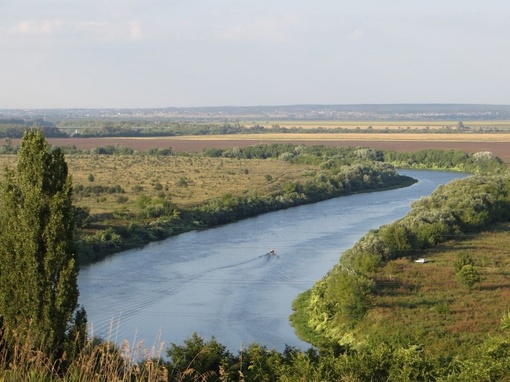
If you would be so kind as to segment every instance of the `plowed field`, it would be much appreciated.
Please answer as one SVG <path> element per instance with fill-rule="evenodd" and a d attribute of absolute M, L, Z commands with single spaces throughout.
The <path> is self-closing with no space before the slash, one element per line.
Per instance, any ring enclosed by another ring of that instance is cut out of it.
<path fill-rule="evenodd" d="M 333 146 L 361 146 L 407 152 L 417 151 L 424 149 L 449 149 L 460 150 L 471 153 L 482 151 L 489 151 L 500 158 L 505 162 L 510 164 L 510 134 L 367 134 L 278 134 L 203 136 L 136 138 L 54 138 L 47 139 L 51 145 L 68 146 L 73 145 L 80 149 L 88 149 L 110 145 L 119 145 L 138 150 L 142 150 L 150 148 L 171 148 L 176 151 L 200 151 L 205 148 L 219 148 L 219 149 L 248 146 L 260 143 L 285 143 L 311 145 L 319 144 Z"/>

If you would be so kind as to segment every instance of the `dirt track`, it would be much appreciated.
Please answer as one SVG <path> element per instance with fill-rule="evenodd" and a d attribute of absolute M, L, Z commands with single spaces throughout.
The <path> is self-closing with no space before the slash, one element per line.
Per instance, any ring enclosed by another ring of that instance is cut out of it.
<path fill-rule="evenodd" d="M 308 139 L 281 139 L 261 138 L 253 136 L 248 139 L 234 139 L 230 136 L 225 138 L 218 136 L 209 138 L 202 136 L 198 139 L 181 137 L 133 138 L 48 138 L 49 144 L 63 146 L 73 145 L 80 149 L 88 149 L 110 145 L 119 145 L 138 150 L 142 150 L 150 148 L 171 148 L 176 151 L 199 151 L 205 148 L 219 148 L 219 149 L 248 146 L 260 143 L 285 143 L 311 145 L 346 146 L 361 146 L 407 152 L 416 151 L 424 149 L 449 149 L 460 150 L 471 153 L 482 151 L 489 151 L 500 158 L 506 163 L 510 163 L 510 143 L 505 135 L 505 141 L 450 141 L 428 140 L 390 140 L 332 139 L 328 140 L 327 138 L 313 139 L 313 135 Z"/>

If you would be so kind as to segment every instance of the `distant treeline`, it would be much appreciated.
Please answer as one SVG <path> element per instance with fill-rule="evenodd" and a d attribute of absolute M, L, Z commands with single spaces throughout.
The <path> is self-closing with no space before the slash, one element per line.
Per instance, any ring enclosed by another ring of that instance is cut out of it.
<path fill-rule="evenodd" d="M 397 132 L 420 133 L 483 132 L 502 132 L 506 130 L 493 126 L 489 126 L 472 128 L 465 125 L 462 121 L 454 122 L 450 125 L 445 125 L 438 129 L 431 129 L 426 126 L 419 129 L 412 129 L 408 127 L 397 128 L 375 129 L 371 126 L 365 128 L 357 127 L 350 128 L 329 126 L 325 127 L 318 126 L 313 128 L 299 127 L 300 122 L 296 120 L 296 126 L 287 127 L 281 126 L 276 123 L 268 127 L 257 124 L 245 126 L 238 122 L 214 123 L 170 122 L 138 121 L 115 122 L 111 121 L 74 121 L 56 124 L 56 126 L 74 137 L 136 137 L 198 135 L 252 134 L 271 133 L 304 133 L 313 134 L 357 132 L 362 133 L 393 133 Z"/>
<path fill-rule="evenodd" d="M 310 145 L 312 146 L 273 143 L 275 144 L 257 144 L 250 146 L 226 149 L 208 148 L 197 153 L 175 152 L 171 147 L 161 148 L 151 148 L 139 151 L 120 145 L 110 145 L 97 147 L 89 150 L 80 150 L 73 145 L 59 147 L 67 154 L 122 155 L 146 155 L 167 156 L 172 155 L 185 156 L 196 155 L 210 157 L 219 157 L 245 159 L 279 159 L 304 164 L 317 164 L 324 168 L 341 165 L 348 165 L 356 161 L 363 160 L 385 162 L 390 164 L 397 168 L 427 169 L 455 171 L 470 173 L 501 173 L 507 171 L 507 167 L 500 158 L 487 151 L 470 154 L 459 150 L 426 149 L 414 152 L 400 152 L 388 150 L 381 150 L 365 147 L 338 147 L 319 145 Z M 8 137 L 0 147 L 0 154 L 11 153 L 15 154 L 18 149 Z"/>
<path fill-rule="evenodd" d="M 29 129 L 36 128 L 40 129 L 46 137 L 69 137 L 69 135 L 62 131 L 53 124 L 40 119 L 27 121 L 18 119 L 0 119 L 0 138 L 22 138 L 25 131 Z"/>
<path fill-rule="evenodd" d="M 461 121 L 434 129 L 428 127 L 418 128 L 402 127 L 397 128 L 375 129 L 370 126 L 364 128 L 356 127 L 315 127 L 311 128 L 299 127 L 299 121 L 296 121 L 296 126 L 288 127 L 283 127 L 277 124 L 267 127 L 256 124 L 252 126 L 245 126 L 238 123 L 207 123 L 173 122 L 135 121 L 76 121 L 62 122 L 55 124 L 40 119 L 27 121 L 18 119 L 0 119 L 0 138 L 21 138 L 25 130 L 35 127 L 41 128 L 47 138 L 56 137 L 74 137 L 78 138 L 107 137 L 146 137 L 169 136 L 200 135 L 253 134 L 274 133 L 287 134 L 299 133 L 314 134 L 359 132 L 368 134 L 373 133 L 442 133 L 461 132 L 465 133 L 494 132 L 503 132 L 508 131 L 495 126 L 478 126 L 474 128 L 464 125 Z"/>

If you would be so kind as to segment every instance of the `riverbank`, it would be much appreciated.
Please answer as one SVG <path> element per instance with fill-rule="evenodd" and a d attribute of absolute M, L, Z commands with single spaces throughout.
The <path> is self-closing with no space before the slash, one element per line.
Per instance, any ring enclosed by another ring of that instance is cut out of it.
<path fill-rule="evenodd" d="M 280 145 L 262 145 L 233 150 L 214 150 L 204 153 L 205 157 L 183 158 L 172 158 L 173 163 L 183 166 L 179 174 L 190 174 L 179 178 L 177 184 L 186 189 L 185 193 L 180 192 L 181 204 L 173 203 L 169 192 L 156 193 L 152 198 L 143 193 L 136 195 L 136 203 L 130 209 L 115 209 L 113 213 L 97 214 L 101 219 L 88 227 L 96 231 L 81 241 L 81 263 L 88 263 L 99 260 L 110 254 L 192 230 L 209 228 L 268 212 L 360 192 L 366 192 L 409 185 L 412 181 L 398 177 L 393 166 L 447 171 L 452 170 L 469 173 L 505 173 L 507 168 L 500 159 L 488 152 L 469 154 L 463 152 L 428 150 L 412 153 L 381 152 L 366 148 L 334 149 L 320 146 L 311 147 Z M 233 179 L 229 182 L 224 182 L 224 188 L 212 179 L 210 184 L 216 191 L 221 190 L 220 196 L 210 197 L 201 176 L 191 178 L 191 174 L 211 171 L 204 163 L 217 163 L 220 169 L 215 179 L 224 179 L 226 174 Z M 194 196 L 195 189 L 203 194 L 197 203 L 185 202 L 184 195 Z M 171 189 L 153 178 L 150 184 L 159 189 Z M 223 167 L 228 160 L 233 169 L 226 171 Z M 256 174 L 259 183 L 252 185 L 252 178 Z M 272 167 L 279 167 L 284 172 L 276 173 Z M 194 170 L 188 167 L 198 163 Z M 135 185 L 145 191 L 145 186 Z M 194 184 L 194 190 L 187 191 Z M 238 187 L 242 181 L 244 186 Z"/>
<path fill-rule="evenodd" d="M 113 254 L 127 250 L 141 247 L 151 242 L 161 240 L 190 231 L 209 229 L 265 213 L 326 200 L 333 198 L 368 192 L 376 192 L 406 187 L 416 183 L 416 179 L 407 176 L 397 175 L 389 177 L 385 176 L 386 182 L 368 188 L 367 184 L 374 184 L 374 177 L 380 177 L 381 173 L 373 173 L 372 177 L 358 180 L 359 186 L 349 190 L 339 190 L 317 194 L 315 189 L 308 193 L 302 192 L 290 200 L 282 198 L 281 194 L 256 200 L 249 200 L 245 198 L 236 198 L 230 197 L 227 204 L 212 211 L 208 208 L 199 207 L 193 209 L 177 211 L 172 218 L 161 220 L 155 220 L 145 224 L 116 225 L 110 225 L 106 231 L 99 231 L 101 235 L 96 234 L 85 237 L 87 231 L 82 231 L 78 243 L 80 256 L 79 261 L 81 266 L 100 261 Z M 101 224 L 95 227 L 92 223 L 88 228 L 100 228 Z"/>
<path fill-rule="evenodd" d="M 465 174 L 408 170 L 401 174 L 420 180 L 409 187 L 376 192 L 360 193 L 280 210 L 209 229 L 188 232 L 111 256 L 106 260 L 82 267 L 79 275 L 80 303 L 85 307 L 96 336 L 108 336 L 112 321 L 119 341 L 123 339 L 141 338 L 151 341 L 158 336 L 166 343 L 181 343 L 195 331 L 205 339 L 213 336 L 231 351 L 237 351 L 242 343 L 247 345 L 253 342 L 283 351 L 285 343 L 306 350 L 310 345 L 299 340 L 289 322 L 292 302 L 298 294 L 310 287 L 325 275 L 338 260 L 339 254 L 350 247 L 365 232 L 396 220 L 405 215 L 413 201 L 431 193 L 438 186 Z M 272 247 L 278 256 L 265 255 Z"/>
<path fill-rule="evenodd" d="M 487 340 L 487 334 L 501 334 L 500 321 L 507 311 L 505 282 L 500 277 L 509 272 L 510 264 L 506 258 L 509 236 L 510 201 L 508 197 L 510 186 L 509 176 L 474 176 L 439 188 L 430 196 L 420 200 L 403 219 L 367 234 L 345 253 L 328 275 L 298 297 L 294 302 L 294 313 L 291 320 L 301 338 L 317 346 L 339 346 L 357 348 L 381 342 L 392 344 L 420 344 L 426 356 L 435 358 L 439 354 L 455 354 L 469 357 L 480 344 Z M 340 289 L 337 279 L 346 280 L 342 275 L 348 270 L 348 277 L 357 276 Z M 458 266 L 460 259 L 469 265 L 469 279 L 463 265 Z M 351 296 L 348 291 L 356 284 L 356 296 Z M 367 286 L 365 298 L 360 288 L 363 282 Z M 427 261 L 414 262 L 418 257 Z M 349 311 L 355 306 L 356 315 Z"/>

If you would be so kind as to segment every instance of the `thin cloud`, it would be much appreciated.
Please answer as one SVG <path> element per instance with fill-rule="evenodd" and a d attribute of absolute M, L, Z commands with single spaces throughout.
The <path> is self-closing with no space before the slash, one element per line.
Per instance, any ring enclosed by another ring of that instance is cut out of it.
<path fill-rule="evenodd" d="M 282 17 L 266 17 L 250 20 L 247 22 L 223 25 L 216 33 L 216 38 L 226 41 L 239 42 L 276 43 L 282 43 L 289 42 L 292 38 L 292 34 L 297 25 L 299 25 L 299 17 L 291 15 L 287 15 Z"/>
<path fill-rule="evenodd" d="M 142 36 L 142 28 L 139 21 L 113 21 L 91 20 L 82 21 L 48 20 L 35 21 L 23 20 L 7 30 L 7 34 L 12 38 L 45 39 L 43 40 L 53 39 L 54 41 L 63 40 L 72 40 L 78 43 L 85 40 L 101 41 L 105 39 L 110 42 L 117 41 L 122 41 L 139 40 Z"/>

